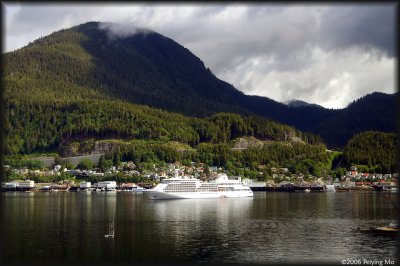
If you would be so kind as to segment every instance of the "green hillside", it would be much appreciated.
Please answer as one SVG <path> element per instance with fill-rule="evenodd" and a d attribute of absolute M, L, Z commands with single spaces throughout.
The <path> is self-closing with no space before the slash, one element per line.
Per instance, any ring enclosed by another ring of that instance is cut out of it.
<path fill-rule="evenodd" d="M 351 139 L 345 148 L 343 154 L 345 160 L 348 166 L 353 165 L 359 165 L 359 168 L 367 172 L 389 173 L 398 172 L 398 155 L 396 155 L 398 139 L 396 135 L 391 133 L 369 131 L 358 134 Z"/>
<path fill-rule="evenodd" d="M 167 141 L 177 141 L 195 146 L 202 142 L 209 142 L 213 143 L 228 142 L 235 138 L 243 136 L 253 136 L 258 138 L 281 141 L 288 140 L 288 136 L 297 136 L 311 143 L 320 143 L 319 138 L 314 135 L 300 132 L 294 128 L 253 116 L 245 117 L 235 114 L 221 113 L 202 119 L 180 115 L 144 106 L 131 104 L 117 100 L 95 99 L 72 99 L 67 96 L 63 98 L 25 98 L 19 95 L 11 99 L 7 99 L 6 104 L 5 122 L 6 154 L 29 153 L 39 151 L 55 150 L 65 143 L 77 139 L 95 138 L 100 139 L 108 138 L 137 139 L 157 139 Z"/>

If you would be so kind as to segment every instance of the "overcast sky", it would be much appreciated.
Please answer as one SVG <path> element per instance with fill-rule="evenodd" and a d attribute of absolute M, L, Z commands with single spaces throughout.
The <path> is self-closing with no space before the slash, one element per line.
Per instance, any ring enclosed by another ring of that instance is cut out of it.
<path fill-rule="evenodd" d="M 276 4 L 266 3 L 248 4 L 244 3 L 228 4 L 178 4 L 112 3 L 82 4 L 67 3 L 59 4 L 41 3 L 37 4 L 27 3 L 2 2 L 5 22 L 3 48 L 6 52 L 21 48 L 39 37 L 44 36 L 63 28 L 67 28 L 90 21 L 118 22 L 128 28 L 136 26 L 153 30 L 174 40 L 190 50 L 203 61 L 217 77 L 230 83 L 246 94 L 265 96 L 281 102 L 296 99 L 318 104 L 328 108 L 342 108 L 355 99 L 374 91 L 392 93 L 396 91 L 395 69 L 397 61 L 397 54 L 395 40 L 397 9 L 396 2 L 381 4 L 332 4 L 322 3 L 318 5 L 306 4 Z"/>

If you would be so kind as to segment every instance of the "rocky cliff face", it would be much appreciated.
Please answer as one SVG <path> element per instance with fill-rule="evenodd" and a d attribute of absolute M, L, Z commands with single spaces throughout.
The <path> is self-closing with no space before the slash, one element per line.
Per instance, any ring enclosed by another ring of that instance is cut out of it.
<path fill-rule="evenodd" d="M 236 149 L 245 149 L 258 147 L 262 147 L 271 143 L 271 141 L 262 141 L 256 138 L 252 137 L 244 137 L 236 139 L 233 148 Z M 286 141 L 293 142 L 305 142 L 300 138 L 298 137 L 293 134 L 290 134 L 286 136 Z"/>
<path fill-rule="evenodd" d="M 241 137 L 243 138 L 238 138 L 235 143 L 233 148 L 238 149 L 245 149 L 253 147 L 261 147 L 263 146 L 263 142 L 253 137 Z"/>
<path fill-rule="evenodd" d="M 85 155 L 90 155 L 103 154 L 115 151 L 121 144 L 116 141 L 105 140 L 99 141 L 95 141 L 93 138 L 88 140 L 76 140 L 72 142 L 65 143 L 59 147 L 59 152 L 62 157 L 69 157 Z"/>
<path fill-rule="evenodd" d="M 94 143 L 94 147 L 92 153 L 93 154 L 98 154 L 103 153 L 114 152 L 117 148 L 119 145 L 119 144 L 115 142 L 101 141 L 97 141 Z"/>

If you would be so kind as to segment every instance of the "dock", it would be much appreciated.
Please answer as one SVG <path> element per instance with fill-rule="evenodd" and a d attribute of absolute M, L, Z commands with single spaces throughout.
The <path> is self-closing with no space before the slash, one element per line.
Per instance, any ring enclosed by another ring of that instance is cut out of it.
<path fill-rule="evenodd" d="M 310 191 L 311 192 L 322 192 L 324 191 L 324 187 L 322 186 L 277 186 L 251 187 L 250 185 L 250 189 L 254 192 L 257 191 L 276 192 L 307 192 L 304 190 L 309 189 Z"/>

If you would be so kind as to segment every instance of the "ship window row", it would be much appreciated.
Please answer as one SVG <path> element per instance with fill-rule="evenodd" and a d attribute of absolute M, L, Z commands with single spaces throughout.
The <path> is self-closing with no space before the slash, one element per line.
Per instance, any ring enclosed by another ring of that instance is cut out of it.
<path fill-rule="evenodd" d="M 169 187 L 165 189 L 191 189 L 192 190 L 197 188 L 194 187 Z"/>
<path fill-rule="evenodd" d="M 195 192 L 195 190 L 191 189 L 166 189 L 165 192 Z"/>
<path fill-rule="evenodd" d="M 170 184 L 167 186 L 182 187 L 195 187 L 195 184 Z"/>
<path fill-rule="evenodd" d="M 188 185 L 194 185 L 197 183 L 169 183 L 169 185 L 183 185 L 181 186 Z"/>
<path fill-rule="evenodd" d="M 195 188 L 195 186 L 167 186 L 170 188 L 181 188 L 179 187 L 186 188 Z"/>

